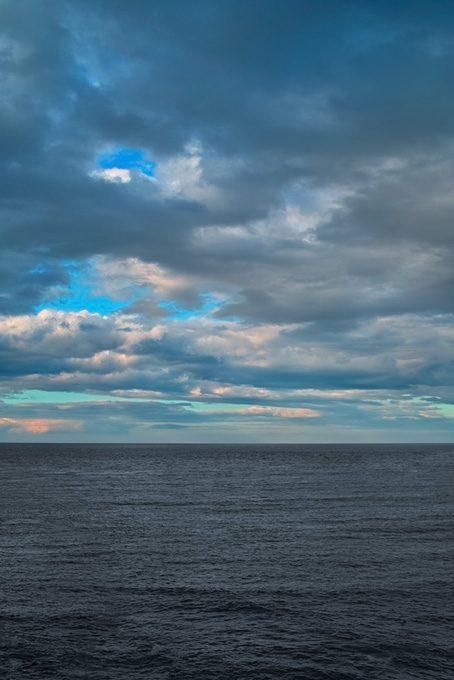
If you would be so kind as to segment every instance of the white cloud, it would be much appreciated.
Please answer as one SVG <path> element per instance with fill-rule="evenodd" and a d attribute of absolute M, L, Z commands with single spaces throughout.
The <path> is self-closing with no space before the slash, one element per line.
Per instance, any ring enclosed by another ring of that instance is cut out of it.
<path fill-rule="evenodd" d="M 115 168 L 111 168 L 100 170 L 96 170 L 91 173 L 91 176 L 98 177 L 110 182 L 122 183 L 123 184 L 131 182 L 131 174 L 130 170 L 122 168 L 117 168 L 113 167 Z"/>
<path fill-rule="evenodd" d="M 316 418 L 321 416 L 320 412 L 313 409 L 305 408 L 289 408 L 265 406 L 252 406 L 247 408 L 237 410 L 236 413 L 243 415 L 253 415 L 277 417 L 289 419 L 296 418 Z"/>
<path fill-rule="evenodd" d="M 155 177 L 164 196 L 177 197 L 200 202 L 207 205 L 212 205 L 221 199 L 221 194 L 214 184 L 208 182 L 203 169 L 203 149 L 200 142 L 194 141 L 185 146 L 185 153 L 161 160 L 156 168 Z"/>

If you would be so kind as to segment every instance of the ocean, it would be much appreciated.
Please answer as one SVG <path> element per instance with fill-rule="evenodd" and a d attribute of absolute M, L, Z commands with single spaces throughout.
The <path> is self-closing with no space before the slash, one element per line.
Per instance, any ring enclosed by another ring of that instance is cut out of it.
<path fill-rule="evenodd" d="M 351 680 L 452 680 L 454 676 L 454 446 L 450 445 L 22 445 L 0 444 L 0 677 L 5 680 L 61 679 L 120 680 Z"/>

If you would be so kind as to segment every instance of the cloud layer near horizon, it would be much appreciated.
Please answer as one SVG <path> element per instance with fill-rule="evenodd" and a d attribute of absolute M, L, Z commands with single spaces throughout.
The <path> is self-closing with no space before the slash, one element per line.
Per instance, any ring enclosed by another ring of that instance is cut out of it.
<path fill-rule="evenodd" d="M 71 0 L 67 2 L 16 0 L 0 4 L 2 93 L 0 109 L 1 221 L 0 305 L 1 437 L 13 439 L 42 434 L 66 439 L 225 441 L 451 440 L 454 411 L 453 237 L 454 9 L 444 2 L 303 2 L 295 0 L 96 1 Z"/>

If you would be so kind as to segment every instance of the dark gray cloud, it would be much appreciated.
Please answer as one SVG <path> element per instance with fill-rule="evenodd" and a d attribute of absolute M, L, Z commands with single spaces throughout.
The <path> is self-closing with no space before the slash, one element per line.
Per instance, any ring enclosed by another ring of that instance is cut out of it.
<path fill-rule="evenodd" d="M 316 185 L 351 184 L 370 166 L 390 157 L 402 159 L 430 153 L 453 134 L 452 55 L 452 14 L 444 3 L 370 3 L 286 2 L 225 2 L 90 3 L 3 3 L 2 12 L 7 33 L 2 62 L 7 75 L 3 156 L 7 171 L 2 186 L 5 207 L 12 212 L 3 227 L 4 245 L 46 248 L 61 255 L 78 257 L 103 252 L 173 261 L 169 239 L 178 239 L 182 252 L 191 229 L 204 224 L 234 224 L 262 218 L 282 201 L 282 192 L 297 178 Z M 218 177 L 211 171 L 224 199 L 208 208 L 197 201 L 163 200 L 149 189 L 147 197 L 86 176 L 97 151 L 107 144 L 143 147 L 159 157 L 180 152 L 194 136 L 201 140 L 214 157 L 231 160 L 235 167 Z M 367 230 L 393 230 L 401 221 L 396 201 L 385 201 L 392 191 L 400 195 L 400 181 L 396 186 L 362 186 L 357 218 L 367 218 Z M 422 185 L 427 195 L 426 174 L 434 169 L 418 167 L 407 200 Z"/>

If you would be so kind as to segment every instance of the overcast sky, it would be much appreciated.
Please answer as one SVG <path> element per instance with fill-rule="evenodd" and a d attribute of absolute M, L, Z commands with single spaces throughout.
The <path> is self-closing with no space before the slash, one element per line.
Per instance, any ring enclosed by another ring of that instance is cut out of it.
<path fill-rule="evenodd" d="M 443 0 L 4 0 L 0 1 L 0 162 L 1 172 L 0 353 L 0 441 L 251 442 L 452 441 L 454 421 L 454 190 L 454 4 Z"/>

